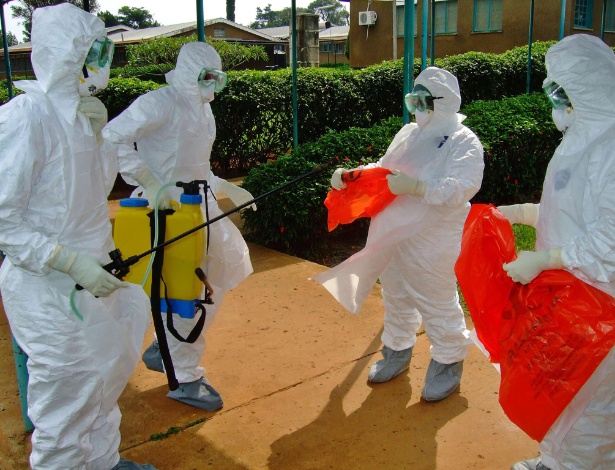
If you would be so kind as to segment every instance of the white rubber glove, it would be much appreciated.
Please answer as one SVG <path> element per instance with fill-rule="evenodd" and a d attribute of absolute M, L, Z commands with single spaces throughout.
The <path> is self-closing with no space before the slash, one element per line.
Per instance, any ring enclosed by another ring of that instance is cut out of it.
<path fill-rule="evenodd" d="M 144 189 L 148 200 L 148 208 L 153 209 L 156 203 L 156 198 L 163 184 L 144 166 L 139 172 L 135 179 Z M 164 189 L 158 198 L 158 209 L 165 209 L 170 208 L 170 197 L 168 192 Z"/>
<path fill-rule="evenodd" d="M 126 287 L 128 285 L 105 270 L 97 259 L 91 256 L 79 254 L 60 245 L 57 245 L 50 259 L 47 263 L 51 268 L 69 275 L 76 283 L 95 296 L 100 297 L 106 297 L 120 287 Z"/>
<path fill-rule="evenodd" d="M 527 284 L 536 278 L 543 270 L 558 269 L 562 269 L 564 266 L 561 256 L 561 248 L 545 250 L 535 252 L 529 251 L 522 251 L 518 253 L 518 257 L 514 262 L 504 264 L 503 268 L 511 279 L 522 284 Z"/>
<path fill-rule="evenodd" d="M 407 175 L 399 170 L 392 170 L 392 174 L 387 175 L 387 178 L 389 189 L 394 195 L 399 195 L 406 194 L 421 197 L 425 196 L 426 186 L 424 181 L 411 178 Z"/>
<path fill-rule="evenodd" d="M 99 99 L 94 96 L 89 96 L 85 97 L 82 97 L 78 106 L 78 110 L 86 116 L 89 120 L 95 135 L 99 134 L 107 123 L 108 117 L 107 110 L 103 103 Z"/>
<path fill-rule="evenodd" d="M 331 187 L 337 190 L 340 190 L 346 187 L 346 185 L 343 181 L 342 178 L 342 174 L 347 172 L 348 171 L 342 168 L 337 168 L 332 175 L 331 180 Z"/>
<path fill-rule="evenodd" d="M 505 205 L 497 207 L 508 220 L 512 224 L 521 224 L 535 226 L 538 216 L 539 207 L 538 204 L 527 203 L 525 204 Z"/>
<path fill-rule="evenodd" d="M 217 193 L 223 195 L 227 195 L 235 205 L 235 206 L 239 206 L 248 202 L 254 199 L 251 193 L 244 189 L 236 185 L 225 180 L 221 180 L 221 182 L 217 190 Z M 254 203 L 249 206 L 255 211 L 258 209 Z"/>

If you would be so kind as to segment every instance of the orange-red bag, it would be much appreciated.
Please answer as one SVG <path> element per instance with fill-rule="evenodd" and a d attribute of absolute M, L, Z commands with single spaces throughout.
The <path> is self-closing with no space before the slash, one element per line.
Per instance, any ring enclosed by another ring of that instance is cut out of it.
<path fill-rule="evenodd" d="M 563 270 L 544 271 L 528 285 L 513 283 L 502 269 L 502 264 L 514 260 L 514 237 L 509 223 L 495 207 L 477 204 L 472 207 L 464 228 L 461 254 L 456 266 L 456 273 L 479 338 L 491 355 L 490 361 L 500 363 L 501 375 L 499 401 L 507 416 L 534 440 L 541 441 L 551 426 L 615 344 L 615 299 Z"/>
<path fill-rule="evenodd" d="M 378 213 L 394 200 L 396 196 L 390 192 L 386 176 L 392 172 L 384 168 L 373 168 L 361 170 L 354 170 L 343 174 L 342 179 L 346 183 L 346 187 L 340 190 L 330 190 L 324 203 L 328 210 L 328 230 L 332 231 L 340 224 L 348 224 L 361 217 L 372 217 Z"/>

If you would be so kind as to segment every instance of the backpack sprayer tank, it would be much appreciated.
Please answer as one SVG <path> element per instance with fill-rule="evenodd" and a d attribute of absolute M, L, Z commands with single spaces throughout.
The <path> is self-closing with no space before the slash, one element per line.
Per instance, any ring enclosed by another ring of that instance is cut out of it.
<path fill-rule="evenodd" d="M 164 248 L 164 262 L 161 275 L 166 285 L 166 294 L 173 312 L 184 318 L 194 318 L 195 308 L 203 289 L 203 283 L 195 274 L 195 270 L 201 266 L 205 253 L 206 231 L 198 230 Z M 116 247 L 123 253 L 141 253 L 151 248 L 151 231 L 150 224 L 153 224 L 154 214 L 148 207 L 148 199 L 138 198 L 128 198 L 120 200 L 120 207 L 116 215 L 114 227 L 114 239 Z M 185 191 L 180 197 L 180 201 L 171 201 L 172 213 L 167 213 L 166 218 L 165 240 L 169 240 L 203 223 L 203 215 L 200 207 L 203 200 L 202 194 L 189 194 Z M 146 256 L 133 265 L 123 280 L 141 285 L 151 257 Z M 161 283 L 161 311 L 167 312 L 167 303 L 164 297 L 165 285 Z M 150 296 L 151 290 L 151 271 L 144 285 L 145 292 Z"/>

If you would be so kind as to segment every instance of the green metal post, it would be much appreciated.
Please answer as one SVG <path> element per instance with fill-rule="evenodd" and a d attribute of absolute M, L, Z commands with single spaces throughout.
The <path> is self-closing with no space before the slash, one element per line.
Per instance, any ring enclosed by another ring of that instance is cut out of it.
<path fill-rule="evenodd" d="M 291 55 L 292 77 L 291 93 L 292 95 L 293 125 L 293 148 L 298 147 L 298 108 L 297 85 L 297 48 L 296 15 L 296 0 L 292 0 L 291 7 Z"/>
<path fill-rule="evenodd" d="M 197 25 L 198 42 L 205 42 L 204 19 L 204 15 L 203 0 L 196 0 Z"/>
<path fill-rule="evenodd" d="M 430 65 L 433 66 L 435 59 L 435 9 L 436 5 L 435 4 L 435 0 L 431 0 L 431 36 L 430 61 Z"/>
<path fill-rule="evenodd" d="M 531 70 L 531 56 L 533 33 L 534 9 L 534 0 L 531 0 L 530 7 L 529 25 L 528 46 L 527 70 L 526 93 L 530 94 Z"/>
<path fill-rule="evenodd" d="M 427 66 L 427 55 L 428 33 L 428 17 L 429 5 L 428 7 L 429 0 L 422 0 L 422 32 L 421 36 L 422 40 L 421 70 L 424 70 Z"/>
<path fill-rule="evenodd" d="M 600 37 L 604 42 L 604 37 L 606 22 L 607 8 L 607 4 L 606 0 L 603 1 L 602 15 L 601 24 Z"/>
<path fill-rule="evenodd" d="M 2 37 L 4 53 L 5 61 L 5 66 L 6 76 L 8 91 L 9 100 L 13 98 L 12 76 L 11 71 L 10 60 L 8 48 L 8 42 L 6 34 L 5 20 L 4 13 L 4 6 L 9 0 L 1 0 L 0 5 L 0 23 L 2 30 Z"/>
<path fill-rule="evenodd" d="M 27 413 L 27 389 L 28 385 L 27 356 L 19 346 L 15 340 L 15 339 L 12 335 L 12 340 L 15 362 L 19 393 L 20 397 L 22 414 L 25 429 L 28 433 L 33 430 L 34 426 Z"/>
<path fill-rule="evenodd" d="M 22 414 L 22 418 L 24 422 L 25 431 L 32 431 L 34 427 L 27 413 L 27 388 L 28 384 L 27 355 L 21 349 L 11 334 L 12 339 L 14 358 L 16 369 L 16 373 L 20 398 Z M 0 0 L 0 24 L 2 28 L 2 37 L 5 61 L 6 78 L 8 89 L 9 101 L 13 98 L 12 78 L 11 74 L 10 59 L 8 49 L 8 43 L 6 35 L 6 31 L 4 13 L 4 5 L 12 0 Z"/>
<path fill-rule="evenodd" d="M 409 123 L 409 114 L 404 102 L 405 95 L 411 91 L 413 87 L 414 44 L 414 0 L 405 0 L 404 15 L 404 56 L 403 81 L 404 79 L 402 100 L 403 112 L 403 118 L 404 124 Z"/>
<path fill-rule="evenodd" d="M 567 0 L 561 0 L 560 19 L 560 23 L 559 40 L 561 40 L 564 38 L 565 24 L 566 10 L 566 6 Z"/>

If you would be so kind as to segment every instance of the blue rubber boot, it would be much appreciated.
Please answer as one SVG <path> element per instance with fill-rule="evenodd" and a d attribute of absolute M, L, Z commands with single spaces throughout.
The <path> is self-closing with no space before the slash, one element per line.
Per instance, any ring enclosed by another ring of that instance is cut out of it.
<path fill-rule="evenodd" d="M 371 368 L 368 375 L 368 381 L 374 383 L 381 383 L 392 379 L 408 369 L 412 354 L 412 347 L 399 351 L 395 351 L 385 346 L 384 346 L 382 350 L 383 359 L 380 360 L 374 363 Z"/>
<path fill-rule="evenodd" d="M 159 347 L 157 340 L 154 340 L 150 346 L 146 349 L 142 356 L 142 359 L 148 369 L 158 372 L 164 373 L 163 363 Z"/>
<path fill-rule="evenodd" d="M 463 368 L 463 361 L 450 364 L 443 364 L 431 359 L 426 375 L 424 387 L 422 391 L 422 396 L 424 400 L 432 402 L 439 401 L 451 395 L 459 386 Z"/>
<path fill-rule="evenodd" d="M 551 470 L 541 463 L 541 458 L 537 456 L 537 458 L 516 463 L 511 468 L 511 470 Z"/>
<path fill-rule="evenodd" d="M 194 407 L 210 411 L 217 411 L 223 407 L 223 401 L 220 395 L 209 383 L 203 376 L 201 378 L 189 383 L 180 383 L 177 389 L 169 392 L 166 397 L 168 397 Z"/>
<path fill-rule="evenodd" d="M 120 458 L 120 460 L 117 465 L 116 465 L 110 470 L 158 470 L 150 464 L 140 464 Z"/>

